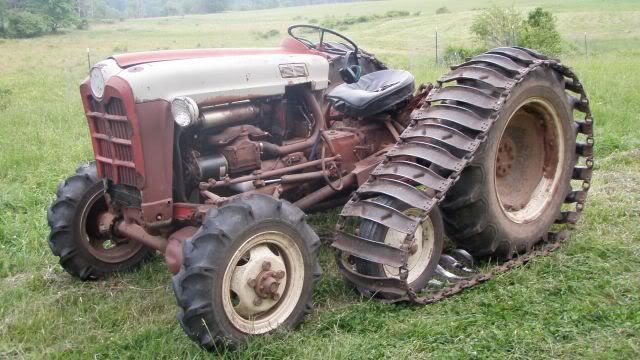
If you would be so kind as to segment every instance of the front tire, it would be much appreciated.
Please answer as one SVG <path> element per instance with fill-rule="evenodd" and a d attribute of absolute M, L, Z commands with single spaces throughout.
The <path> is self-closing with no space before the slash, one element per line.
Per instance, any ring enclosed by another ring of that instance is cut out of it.
<path fill-rule="evenodd" d="M 183 244 L 183 266 L 173 279 L 173 286 L 179 308 L 178 320 L 189 337 L 205 349 L 212 350 L 220 343 L 241 344 L 249 335 L 260 335 L 282 328 L 288 329 L 296 327 L 311 310 L 313 285 L 321 273 L 318 262 L 319 238 L 306 223 L 304 213 L 290 203 L 264 195 L 254 194 L 235 200 L 221 208 L 209 210 L 201 227 L 195 235 Z"/>
<path fill-rule="evenodd" d="M 74 175 L 59 184 L 56 195 L 56 199 L 51 205 L 47 213 L 48 223 L 50 227 L 49 244 L 53 254 L 59 257 L 61 266 L 69 273 L 82 280 L 86 280 L 102 278 L 117 272 L 132 271 L 153 255 L 155 251 L 138 242 L 102 234 L 98 229 L 98 214 L 109 210 L 104 195 L 104 186 L 102 181 L 98 178 L 95 163 L 89 163 L 79 167 Z"/>

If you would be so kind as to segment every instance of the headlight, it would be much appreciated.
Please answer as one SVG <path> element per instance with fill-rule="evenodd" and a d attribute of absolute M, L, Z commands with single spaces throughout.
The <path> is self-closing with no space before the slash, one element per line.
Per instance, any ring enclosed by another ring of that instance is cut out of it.
<path fill-rule="evenodd" d="M 191 125 L 195 123 L 198 119 L 199 115 L 199 110 L 197 104 L 193 99 L 186 97 L 178 97 L 172 100 L 171 106 L 171 110 L 175 121 L 178 125 L 182 127 L 186 127 Z"/>
<path fill-rule="evenodd" d="M 102 71 L 99 67 L 94 67 L 90 73 L 90 80 L 91 90 L 94 96 L 99 99 L 103 98 L 105 87 L 105 80 Z"/>

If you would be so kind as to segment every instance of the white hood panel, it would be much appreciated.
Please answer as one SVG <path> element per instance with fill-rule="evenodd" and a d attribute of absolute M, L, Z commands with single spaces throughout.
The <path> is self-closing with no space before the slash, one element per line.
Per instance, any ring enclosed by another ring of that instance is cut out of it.
<path fill-rule="evenodd" d="M 215 104 L 223 103 L 240 98 L 244 99 L 284 94 L 286 85 L 310 83 L 313 91 L 327 88 L 329 65 L 327 60 L 321 56 L 304 54 L 269 54 L 265 55 L 249 55 L 190 59 L 155 62 L 138 65 L 121 71 L 116 75 L 129 83 L 137 103 L 161 99 L 169 101 L 178 96 L 189 96 L 198 103 Z M 281 72 L 281 65 L 295 64 L 296 72 Z M 299 72 L 302 63 L 307 70 Z"/>

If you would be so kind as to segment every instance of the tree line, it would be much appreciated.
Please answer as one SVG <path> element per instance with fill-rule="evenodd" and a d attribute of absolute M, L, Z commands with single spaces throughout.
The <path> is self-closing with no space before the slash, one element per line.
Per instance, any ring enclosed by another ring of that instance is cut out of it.
<path fill-rule="evenodd" d="M 118 19 L 169 16 L 214 13 L 229 10 L 245 10 L 344 2 L 350 2 L 356 0 L 0 0 L 0 37 L 15 37 L 19 38 L 34 37 L 49 33 L 53 33 L 62 28 L 75 27 L 82 29 L 87 29 L 90 20 L 98 19 Z"/>

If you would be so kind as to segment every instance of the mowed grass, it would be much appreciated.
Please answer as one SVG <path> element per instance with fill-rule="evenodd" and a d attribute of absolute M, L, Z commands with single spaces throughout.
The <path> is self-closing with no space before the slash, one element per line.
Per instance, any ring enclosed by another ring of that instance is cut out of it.
<path fill-rule="evenodd" d="M 132 20 L 94 26 L 91 30 L 27 40 L 0 40 L 0 358 L 207 358 L 213 356 L 198 349 L 183 333 L 175 319 L 176 307 L 168 273 L 160 256 L 136 273 L 119 275 L 104 281 L 81 283 L 64 272 L 48 249 L 45 213 L 59 181 L 72 173 L 77 165 L 93 158 L 76 85 L 86 76 L 88 47 L 93 61 L 118 52 L 175 48 L 209 47 L 276 46 L 289 24 L 336 15 L 384 14 L 388 10 L 409 10 L 412 16 L 353 25 L 343 32 L 393 66 L 411 70 L 421 82 L 434 81 L 447 69 L 434 63 L 436 25 L 442 44 L 472 45 L 467 29 L 474 14 L 489 3 L 467 0 L 454 2 L 401 0 L 305 7 L 170 18 Z M 325 275 L 314 292 L 315 311 L 298 330 L 255 339 L 237 351 L 216 354 L 228 358 L 480 358 L 490 357 L 537 358 L 640 358 L 640 114 L 640 5 L 633 1 L 496 1 L 527 10 L 539 4 L 554 11 L 570 53 L 562 59 L 575 68 L 589 91 L 597 126 L 597 170 L 586 213 L 568 244 L 558 251 L 453 298 L 425 307 L 386 305 L 360 298 L 336 273 L 331 250 L 324 246 L 321 259 Z M 331 231 L 335 222 L 335 211 L 310 216 L 311 224 L 320 232 Z M 253 34 L 276 29 L 282 35 L 264 40 Z M 589 58 L 580 52 L 585 31 L 589 34 Z M 447 5 L 450 14 L 435 15 L 435 8 Z"/>

